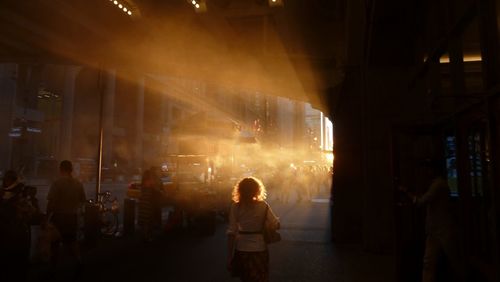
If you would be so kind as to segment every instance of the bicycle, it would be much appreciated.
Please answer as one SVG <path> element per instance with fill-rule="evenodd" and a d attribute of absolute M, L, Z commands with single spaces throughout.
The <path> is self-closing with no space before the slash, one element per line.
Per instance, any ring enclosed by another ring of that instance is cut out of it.
<path fill-rule="evenodd" d="M 111 199 L 111 192 L 107 191 L 98 194 L 97 201 L 91 200 L 88 201 L 89 203 L 98 207 L 99 213 L 99 219 L 100 231 L 102 235 L 107 236 L 114 236 L 119 230 L 119 204 L 116 198 Z"/>

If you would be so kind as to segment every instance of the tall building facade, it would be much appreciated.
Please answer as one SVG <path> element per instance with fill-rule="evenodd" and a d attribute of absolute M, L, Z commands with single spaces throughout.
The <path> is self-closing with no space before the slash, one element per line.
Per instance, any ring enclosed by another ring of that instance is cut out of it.
<path fill-rule="evenodd" d="M 218 85 L 212 85 L 200 80 L 139 74 L 129 71 L 113 69 L 101 69 L 70 65 L 34 65 L 0 64 L 1 108 L 6 117 L 0 123 L 0 170 L 14 169 L 21 170 L 26 177 L 41 178 L 55 177 L 58 162 L 64 159 L 73 160 L 76 174 L 85 181 L 95 179 L 99 150 L 100 126 L 102 126 L 102 156 L 103 178 L 116 179 L 120 177 L 140 174 L 142 169 L 158 164 L 165 155 L 191 152 L 175 133 L 180 129 L 196 131 L 192 137 L 235 138 L 242 134 L 250 135 L 263 146 L 303 149 L 315 142 L 314 147 L 325 143 L 319 134 L 326 132 L 325 122 L 320 122 L 321 114 L 305 103 L 248 90 Z M 203 152 L 216 152 L 218 148 L 208 148 L 201 150 L 200 143 L 196 146 Z M 310 141 L 312 134 L 316 140 Z"/>

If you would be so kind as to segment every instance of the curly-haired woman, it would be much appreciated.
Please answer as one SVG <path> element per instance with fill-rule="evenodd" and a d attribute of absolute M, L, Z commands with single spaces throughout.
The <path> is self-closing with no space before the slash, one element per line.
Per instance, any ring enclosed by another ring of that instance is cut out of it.
<path fill-rule="evenodd" d="M 247 177 L 239 181 L 235 186 L 232 193 L 233 198 L 233 202 L 229 216 L 229 226 L 227 231 L 228 239 L 228 269 L 235 275 L 239 276 L 242 281 L 269 281 L 269 253 L 262 232 L 265 225 L 275 229 L 279 229 L 279 221 L 265 200 L 266 196 L 266 190 L 261 181 L 253 177 Z"/>

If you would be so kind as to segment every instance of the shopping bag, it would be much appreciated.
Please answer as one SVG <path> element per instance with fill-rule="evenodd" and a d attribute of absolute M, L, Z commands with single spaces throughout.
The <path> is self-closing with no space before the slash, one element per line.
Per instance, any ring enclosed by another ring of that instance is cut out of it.
<path fill-rule="evenodd" d="M 51 255 L 52 245 L 60 240 L 61 236 L 56 226 L 51 222 L 47 221 L 40 226 L 40 228 L 35 250 L 34 256 L 34 260 L 40 262 L 49 262 Z"/>

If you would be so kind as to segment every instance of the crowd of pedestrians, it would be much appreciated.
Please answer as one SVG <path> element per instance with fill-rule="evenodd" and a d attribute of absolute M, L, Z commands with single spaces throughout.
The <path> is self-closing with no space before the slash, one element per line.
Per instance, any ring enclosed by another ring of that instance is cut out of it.
<path fill-rule="evenodd" d="M 256 174 L 262 178 L 273 199 L 283 203 L 287 203 L 292 202 L 294 198 L 296 202 L 310 202 L 316 195 L 330 193 L 332 171 L 331 167 L 324 165 L 306 165 L 300 166 L 291 164 L 287 166 L 282 166 L 275 169 L 267 169 L 264 173 Z"/>
<path fill-rule="evenodd" d="M 0 192 L 0 264 L 3 268 L 0 272 L 0 281 L 23 281 L 30 266 L 31 234 L 31 225 L 40 225 L 47 235 L 49 231 L 54 232 L 44 241 L 50 243 L 47 262 L 50 266 L 49 276 L 54 275 L 62 253 L 68 254 L 75 264 L 75 276 L 82 271 L 82 259 L 79 248 L 78 235 L 78 211 L 86 201 L 85 191 L 81 183 L 72 176 L 73 168 L 71 161 L 60 162 L 58 179 L 54 181 L 49 190 L 47 208 L 45 212 L 39 209 L 35 187 L 25 185 L 15 171 L 7 171 L 4 175 Z M 327 191 L 331 184 L 332 168 L 324 166 L 296 166 L 292 164 L 275 170 L 262 170 L 255 173 L 258 177 L 253 176 L 243 177 L 237 182 L 232 191 L 232 204 L 230 208 L 227 232 L 227 268 L 234 277 L 238 277 L 243 281 L 269 281 L 269 255 L 267 232 L 281 228 L 279 220 L 266 200 L 268 189 L 275 195 L 275 201 L 286 203 L 290 201 L 292 193 L 296 194 L 296 202 L 311 200 L 313 196 Z M 413 204 L 427 208 L 425 255 L 423 259 L 423 281 L 435 281 L 438 257 L 444 254 L 452 268 L 456 281 L 464 281 L 463 267 L 460 263 L 460 255 L 454 234 L 455 226 L 450 207 L 449 190 L 440 164 L 431 163 L 429 167 L 431 184 L 427 192 L 420 196 L 409 193 L 405 187 L 400 188 L 411 197 Z M 142 179 L 138 210 L 139 219 L 138 223 L 142 230 L 144 241 L 149 242 L 153 239 L 151 231 L 161 223 L 161 212 L 158 204 L 161 188 L 161 181 L 157 172 L 153 168 L 144 172 Z"/>

